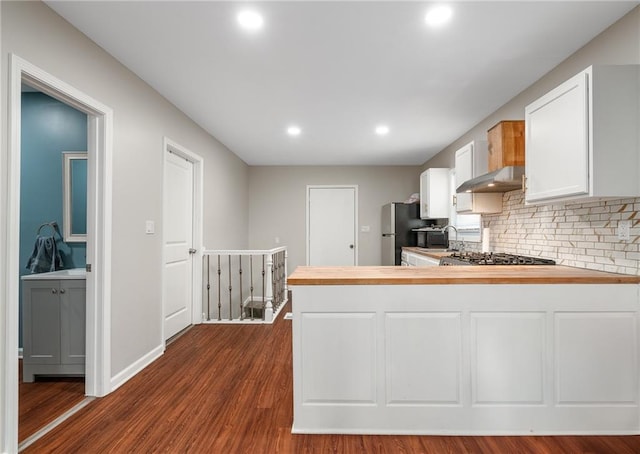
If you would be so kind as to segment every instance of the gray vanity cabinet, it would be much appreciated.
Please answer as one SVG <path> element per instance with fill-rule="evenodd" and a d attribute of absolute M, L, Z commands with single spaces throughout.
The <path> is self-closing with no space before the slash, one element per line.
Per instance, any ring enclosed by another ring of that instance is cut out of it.
<path fill-rule="evenodd" d="M 81 279 L 23 280 L 23 382 L 33 382 L 35 375 L 85 375 L 85 320 L 86 280 Z"/>

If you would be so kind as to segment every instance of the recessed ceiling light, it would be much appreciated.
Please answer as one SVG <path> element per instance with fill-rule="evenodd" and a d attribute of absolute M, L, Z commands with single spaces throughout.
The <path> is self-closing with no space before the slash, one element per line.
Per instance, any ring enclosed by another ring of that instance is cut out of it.
<path fill-rule="evenodd" d="M 264 21 L 262 16 L 257 12 L 253 10 L 243 10 L 237 14 L 237 20 L 240 26 L 244 29 L 248 31 L 256 31 L 262 28 Z"/>
<path fill-rule="evenodd" d="M 301 130 L 300 127 L 294 125 L 287 127 L 287 134 L 291 136 L 297 136 L 301 134 Z"/>
<path fill-rule="evenodd" d="M 429 26 L 436 27 L 443 25 L 449 21 L 452 17 L 453 11 L 451 7 L 446 5 L 441 5 L 432 8 L 428 11 L 425 17 L 425 21 Z"/>
<path fill-rule="evenodd" d="M 385 125 L 378 125 L 375 129 L 375 133 L 378 135 L 385 135 L 389 133 L 389 127 Z"/>

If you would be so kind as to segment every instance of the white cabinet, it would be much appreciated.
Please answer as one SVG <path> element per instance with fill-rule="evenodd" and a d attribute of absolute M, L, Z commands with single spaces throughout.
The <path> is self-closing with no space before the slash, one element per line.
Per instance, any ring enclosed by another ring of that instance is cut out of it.
<path fill-rule="evenodd" d="M 437 259 L 425 256 L 418 255 L 417 266 L 420 267 L 435 266 L 439 266 L 439 259 Z"/>
<path fill-rule="evenodd" d="M 486 141 L 472 141 L 455 152 L 455 186 L 456 188 L 463 183 L 488 171 L 488 150 Z M 457 213 L 498 213 L 502 211 L 502 193 L 457 193 L 454 199 Z"/>
<path fill-rule="evenodd" d="M 420 217 L 423 219 L 447 218 L 449 214 L 449 186 L 448 182 L 449 168 L 431 168 L 426 170 L 421 174 L 420 181 Z"/>
<path fill-rule="evenodd" d="M 640 195 L 640 161 L 637 132 L 640 125 L 638 110 L 640 77 L 639 65 L 619 66 L 591 66 L 532 103 L 525 108 L 526 172 L 526 187 L 525 202 L 530 203 L 541 203 L 580 199 L 591 197 L 635 197 Z"/>
<path fill-rule="evenodd" d="M 409 252 L 403 252 L 403 266 L 423 267 L 430 266 L 439 266 L 439 259 L 428 257 L 420 254 Z"/>

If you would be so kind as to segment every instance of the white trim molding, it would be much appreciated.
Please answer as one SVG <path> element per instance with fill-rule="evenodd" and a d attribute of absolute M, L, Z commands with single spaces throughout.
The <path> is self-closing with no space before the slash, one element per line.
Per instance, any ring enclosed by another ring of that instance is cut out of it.
<path fill-rule="evenodd" d="M 150 364 L 163 355 L 165 349 L 164 344 L 156 347 L 152 350 L 117 374 L 111 379 L 110 384 L 111 391 L 114 391 L 136 375 Z"/>
<path fill-rule="evenodd" d="M 2 404 L 2 427 L 0 431 L 0 452 L 16 452 L 18 444 L 18 360 L 19 248 L 21 128 L 21 84 L 25 83 L 88 115 L 88 222 L 87 263 L 92 264 L 92 272 L 87 274 L 86 381 L 86 394 L 90 396 L 103 396 L 110 392 L 110 317 L 111 279 L 112 191 L 112 156 L 113 110 L 13 53 L 9 55 L 9 78 L 7 132 L 7 151 L 1 162 L 6 164 L 1 175 L 3 183 L 0 187 L 0 200 L 2 212 L 6 214 L 0 245 L 2 260 L 0 279 L 0 306 L 5 308 L 0 321 L 4 328 L 3 340 L 2 384 L 0 400 Z"/>

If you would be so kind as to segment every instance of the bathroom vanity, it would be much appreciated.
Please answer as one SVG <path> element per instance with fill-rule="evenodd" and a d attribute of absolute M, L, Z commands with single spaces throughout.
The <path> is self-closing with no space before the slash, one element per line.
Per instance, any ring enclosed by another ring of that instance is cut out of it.
<path fill-rule="evenodd" d="M 34 375 L 64 375 L 85 376 L 85 331 L 86 273 L 83 268 L 22 276 L 23 294 L 23 382 L 34 382 Z"/>

